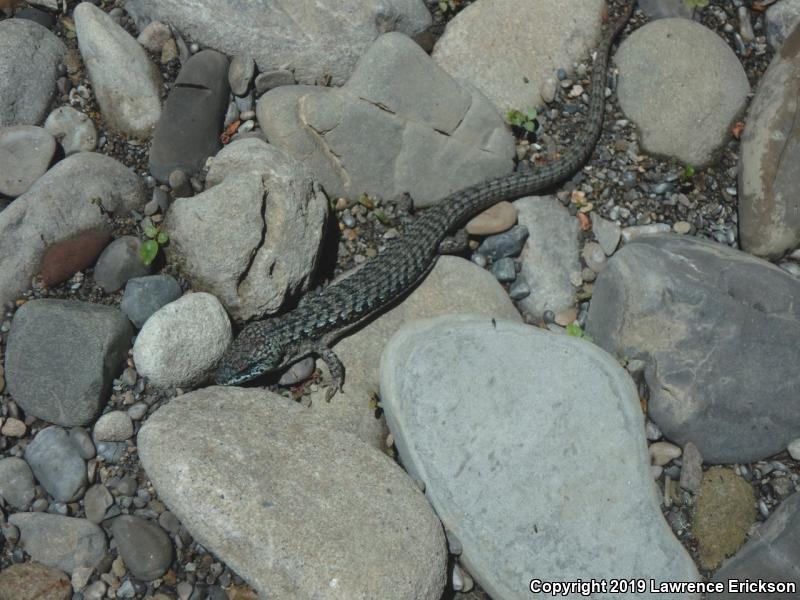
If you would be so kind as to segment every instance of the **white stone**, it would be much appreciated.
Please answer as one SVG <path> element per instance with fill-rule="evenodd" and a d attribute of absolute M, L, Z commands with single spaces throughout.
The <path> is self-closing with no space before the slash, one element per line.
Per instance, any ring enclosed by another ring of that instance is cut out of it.
<path fill-rule="evenodd" d="M 64 153 L 68 156 L 77 152 L 89 152 L 95 149 L 97 141 L 97 136 L 94 124 L 87 115 L 69 106 L 61 106 L 52 111 L 45 122 L 44 127 L 49 133 L 58 139 L 64 149 Z"/>
<path fill-rule="evenodd" d="M 133 436 L 133 424 L 129 415 L 123 411 L 112 411 L 102 415 L 97 421 L 93 429 L 94 437 L 97 441 L 125 441 Z"/>
<path fill-rule="evenodd" d="M 789 444 L 787 449 L 791 457 L 795 460 L 800 461 L 800 437 Z"/>

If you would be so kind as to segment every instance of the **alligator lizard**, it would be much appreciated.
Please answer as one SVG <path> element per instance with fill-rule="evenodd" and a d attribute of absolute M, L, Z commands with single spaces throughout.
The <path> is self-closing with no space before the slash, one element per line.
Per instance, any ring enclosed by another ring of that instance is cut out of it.
<path fill-rule="evenodd" d="M 316 355 L 326 363 L 334 381 L 327 399 L 341 389 L 344 381 L 344 367 L 331 348 L 332 343 L 350 329 L 389 306 L 418 284 L 433 267 L 439 246 L 449 233 L 477 214 L 499 202 L 545 191 L 574 174 L 590 157 L 601 132 L 605 106 L 606 72 L 611 45 L 632 14 L 633 1 L 621 17 L 610 27 L 596 52 L 591 80 L 591 92 L 585 128 L 561 158 L 528 174 L 515 173 L 480 183 L 453 193 L 430 208 L 408 227 L 405 236 L 390 241 L 383 252 L 367 262 L 356 272 L 303 299 L 295 309 L 276 317 L 248 323 L 225 352 L 216 372 L 215 379 L 217 384 L 234 385 L 270 373 L 281 371 L 309 355 Z"/>

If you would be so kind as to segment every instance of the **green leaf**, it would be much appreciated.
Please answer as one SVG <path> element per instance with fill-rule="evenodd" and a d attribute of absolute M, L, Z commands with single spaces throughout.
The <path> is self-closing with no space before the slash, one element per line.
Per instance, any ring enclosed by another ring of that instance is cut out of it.
<path fill-rule="evenodd" d="M 695 176 L 695 171 L 694 167 L 690 165 L 686 165 L 684 169 L 683 176 L 686 179 L 690 179 Z"/>
<path fill-rule="evenodd" d="M 530 132 L 534 132 L 536 125 L 535 121 L 526 121 L 524 124 L 524 129 L 525 129 Z"/>
<path fill-rule="evenodd" d="M 145 265 L 150 265 L 155 259 L 158 253 L 159 247 L 156 241 L 151 239 L 143 242 L 140 248 L 140 257 Z"/>
<path fill-rule="evenodd" d="M 151 239 L 155 238 L 158 234 L 158 229 L 151 224 L 145 224 L 143 227 L 143 231 L 146 236 Z"/>
<path fill-rule="evenodd" d="M 377 220 L 381 223 L 385 225 L 389 223 L 389 219 L 388 218 L 383 211 L 379 209 L 375 209 L 374 214 Z"/>
<path fill-rule="evenodd" d="M 169 237 L 167 233 L 163 232 L 158 232 L 158 234 L 156 238 L 157 243 L 162 246 L 168 243 L 169 239 Z"/>
<path fill-rule="evenodd" d="M 578 324 L 574 323 L 567 324 L 566 331 L 567 335 L 580 338 L 583 337 L 583 332 L 581 328 Z"/>

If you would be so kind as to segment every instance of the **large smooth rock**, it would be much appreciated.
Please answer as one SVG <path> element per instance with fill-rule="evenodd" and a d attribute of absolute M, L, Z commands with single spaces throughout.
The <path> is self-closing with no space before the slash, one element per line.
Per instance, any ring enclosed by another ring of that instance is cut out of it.
<path fill-rule="evenodd" d="M 305 289 L 316 265 L 328 212 L 326 196 L 302 164 L 274 147 L 258 139 L 246 139 L 227 146 L 214 160 L 207 178 L 208 190 L 194 197 L 178 199 L 170 208 L 165 224 L 170 237 L 169 255 L 191 280 L 194 289 L 215 293 L 234 319 L 245 320 L 277 312 L 287 299 Z M 226 227 L 219 227 L 220 219 L 226 223 Z"/>
<path fill-rule="evenodd" d="M 33 183 L 46 172 L 55 155 L 56 147 L 55 139 L 43 129 L 38 127 L 21 125 L 7 128 L 0 128 L 0 194 L 13 197 L 19 196 L 28 190 Z"/>
<path fill-rule="evenodd" d="M 167 99 L 162 113 L 154 132 L 149 158 L 150 173 L 162 183 L 167 182 L 172 171 L 181 170 L 191 175 L 202 169 L 207 159 L 215 154 L 221 146 L 219 136 L 222 131 L 229 91 L 227 80 L 228 61 L 224 54 L 211 50 L 204 50 L 192 56 L 182 68 Z"/>
<path fill-rule="evenodd" d="M 90 230 L 107 227 L 106 217 L 96 203 L 99 198 L 103 207 L 116 215 L 127 215 L 130 210 L 141 210 L 147 201 L 144 183 L 134 172 L 110 157 L 93 153 L 78 153 L 63 160 L 48 171 L 26 192 L 0 213 L 0 303 L 12 302 L 19 293 L 29 287 L 31 278 L 38 273 L 45 250 L 51 245 Z"/>
<path fill-rule="evenodd" d="M 67 431 L 59 427 L 48 427 L 38 432 L 25 451 L 25 458 L 42 487 L 58 502 L 70 502 L 80 497 L 83 493 L 86 483 L 86 466 L 76 446 L 72 441 Z"/>
<path fill-rule="evenodd" d="M 691 20 L 682 18 L 664 18 L 642 26 L 624 40 L 615 57 L 619 72 L 618 98 L 623 111 L 638 125 L 643 149 L 652 153 L 672 156 L 689 165 L 704 165 L 729 137 L 731 124 L 744 108 L 750 88 L 744 69 L 734 52 L 715 32 Z"/>
<path fill-rule="evenodd" d="M 738 188 L 739 192 L 738 208 L 740 241 L 743 250 L 764 257 L 776 258 L 800 245 L 800 199 L 796 191 L 800 188 L 800 171 L 796 168 L 800 157 L 800 127 L 797 120 L 800 104 L 797 91 L 800 87 L 800 28 L 796 28 L 775 56 L 760 82 L 748 113 L 747 125 L 742 138 Z"/>
<path fill-rule="evenodd" d="M 681 445 L 692 441 L 707 463 L 749 462 L 770 456 L 785 449 L 800 430 L 800 399 L 794 391 L 800 387 L 800 375 L 794 366 L 800 359 L 796 340 L 800 333 L 800 281 L 769 263 L 722 245 L 678 236 L 645 236 L 617 251 L 595 283 L 587 330 L 596 343 L 615 355 L 645 360 L 645 377 L 650 391 L 649 414 L 668 439 Z"/>
<path fill-rule="evenodd" d="M 5 359 L 5 373 L 9 393 L 27 414 L 57 424 L 67 426 L 84 425 L 93 419 L 106 401 L 114 377 L 118 375 L 127 354 L 133 330 L 125 316 L 115 308 L 76 301 L 49 299 L 38 299 L 26 303 L 14 314 Z"/>
<path fill-rule="evenodd" d="M 17 125 L 39 125 L 44 118 L 55 90 L 58 65 L 66 52 L 66 48 L 60 39 L 43 26 L 26 19 L 6 19 L 0 22 L 0 81 L 5 82 L 0 88 L 0 126 Z"/>
<path fill-rule="evenodd" d="M 0 600 L 69 600 L 72 596 L 72 588 L 69 577 L 62 571 L 33 562 L 27 563 L 13 564 L 0 572 Z"/>
<path fill-rule="evenodd" d="M 541 0 L 532 4 L 527 0 L 490 0 L 470 4 L 449 22 L 432 55 L 437 64 L 459 80 L 469 81 L 479 89 L 504 113 L 510 109 L 526 110 L 538 107 L 544 103 L 540 90 L 559 68 L 571 68 L 573 64 L 585 58 L 586 53 L 599 36 L 602 24 L 603 0 Z"/>
<path fill-rule="evenodd" d="M 7 504 L 16 509 L 25 510 L 35 497 L 33 473 L 27 463 L 20 458 L 14 457 L 0 459 L 0 495 Z"/>
<path fill-rule="evenodd" d="M 148 137 L 159 118 L 161 110 L 161 75 L 138 42 L 106 13 L 89 2 L 81 2 L 74 10 L 75 25 L 80 51 L 90 77 L 94 93 L 107 125 L 113 129 L 142 138 Z"/>
<path fill-rule="evenodd" d="M 662 517 L 657 490 L 652 478 L 639 399 L 633 381 L 612 357 L 586 341 L 545 332 L 527 325 L 484 317 L 453 315 L 406 324 L 392 339 L 381 357 L 381 400 L 402 461 L 410 474 L 424 482 L 426 495 L 446 528 L 459 541 L 463 551 L 458 559 L 491 597 L 512 600 L 532 597 L 527 584 L 533 579 L 570 581 L 606 578 L 612 571 L 617 578 L 651 578 L 657 581 L 699 581 L 697 569 Z M 637 598 L 692 598 L 697 596 L 645 593 Z"/>
<path fill-rule="evenodd" d="M 515 150 L 514 141 L 502 118 L 486 97 L 468 84 L 460 84 L 440 67 L 411 39 L 397 32 L 379 37 L 362 57 L 347 84 L 337 89 L 303 86 L 283 86 L 269 91 L 258 100 L 258 120 L 270 141 L 307 165 L 329 196 L 356 196 L 365 192 L 389 199 L 408 191 L 414 199 L 416 206 L 429 206 L 453 191 L 512 171 Z"/>
<path fill-rule="evenodd" d="M 156 19 L 170 24 L 195 41 L 229 55 L 252 54 L 262 73 L 287 66 L 294 70 L 298 82 L 313 84 L 322 75 L 330 75 L 333 84 L 341 84 L 350 74 L 357 60 L 376 37 L 387 31 L 398 31 L 411 36 L 428 28 L 432 19 L 422 0 L 341 0 L 334 2 L 319 2 L 315 0 L 298 0 L 288 3 L 277 0 L 254 0 L 244 3 L 237 0 L 196 0 L 188 3 L 183 0 L 131 0 L 124 8 L 139 21 L 140 31 L 145 21 Z"/>
<path fill-rule="evenodd" d="M 18 513 L 10 515 L 8 521 L 20 529 L 20 545 L 33 559 L 45 565 L 57 568 L 69 573 L 82 566 L 95 567 L 103 560 L 107 550 L 106 536 L 101 528 L 87 520 L 45 513 Z"/>
<path fill-rule="evenodd" d="M 420 491 L 394 461 L 346 433 L 323 427 L 310 411 L 285 398 L 256 389 L 210 387 L 178 397 L 152 414 L 137 436 L 141 460 L 160 497 L 196 539 L 250 583 L 261 595 L 289 600 L 315 598 L 366 598 L 439 600 L 443 587 L 447 552 L 441 526 Z"/>
<path fill-rule="evenodd" d="M 713 577 L 714 581 L 727 583 L 730 579 L 775 582 L 793 582 L 796 588 L 800 590 L 800 493 L 794 493 L 751 535 L 746 545 L 722 566 Z M 752 600 L 770 600 L 780 596 L 773 593 L 750 593 L 746 597 Z M 722 594 L 709 594 L 713 598 L 741 598 L 742 594 L 727 592 Z"/>

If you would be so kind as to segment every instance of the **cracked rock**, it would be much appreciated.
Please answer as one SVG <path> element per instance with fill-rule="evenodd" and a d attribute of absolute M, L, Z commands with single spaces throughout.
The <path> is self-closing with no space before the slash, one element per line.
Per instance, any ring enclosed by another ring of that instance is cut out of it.
<path fill-rule="evenodd" d="M 361 59 L 347 84 L 338 89 L 304 86 L 283 86 L 265 93 L 258 102 L 258 119 L 270 141 L 307 165 L 330 196 L 355 196 L 365 192 L 390 199 L 408 191 L 418 207 L 429 206 L 453 191 L 512 171 L 515 151 L 514 141 L 502 118 L 486 97 L 476 89 L 456 81 L 442 69 L 411 39 L 398 33 L 389 33 L 378 38 Z"/>

